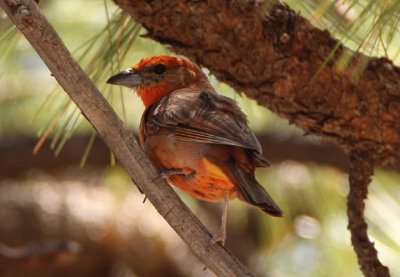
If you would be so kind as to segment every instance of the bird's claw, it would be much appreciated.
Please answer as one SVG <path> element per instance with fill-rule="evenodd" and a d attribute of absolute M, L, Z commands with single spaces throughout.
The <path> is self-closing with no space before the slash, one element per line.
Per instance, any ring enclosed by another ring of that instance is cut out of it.
<path fill-rule="evenodd" d="M 173 175 L 180 174 L 184 174 L 184 173 L 183 169 L 164 169 L 166 170 L 161 170 L 158 176 L 154 179 L 153 180 L 154 182 L 158 181 L 162 179 L 166 179 L 172 176 Z"/>
<path fill-rule="evenodd" d="M 173 175 L 182 175 L 186 177 L 187 176 L 191 177 L 195 172 L 194 170 L 187 168 L 184 168 L 180 169 L 167 169 L 161 170 L 158 176 L 153 180 L 154 182 L 158 181 L 162 179 L 166 179 L 172 176 Z"/>

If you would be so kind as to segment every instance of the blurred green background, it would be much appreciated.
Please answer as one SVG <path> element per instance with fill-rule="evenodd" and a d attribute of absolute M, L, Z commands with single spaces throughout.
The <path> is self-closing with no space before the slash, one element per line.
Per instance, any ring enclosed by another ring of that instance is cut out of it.
<path fill-rule="evenodd" d="M 0 274 L 7 276 L 215 276 L 195 258 L 148 201 L 142 205 L 143 196 L 136 189 L 129 177 L 95 135 L 93 131 L 57 84 L 47 68 L 22 35 L 13 29 L 4 12 L 0 12 L 0 170 L 0 241 L 7 247 L 19 247 L 49 239 L 65 239 L 78 243 L 80 251 L 51 257 L 51 263 L 14 263 L 0 260 Z M 344 166 L 320 162 L 312 157 L 319 153 L 310 152 L 307 161 L 298 158 L 295 152 L 302 151 L 302 146 L 295 147 L 292 155 L 281 156 L 279 152 L 286 152 L 285 142 L 300 140 L 317 148 L 328 143 L 315 137 L 302 137 L 301 131 L 244 96 L 240 96 L 210 75 L 211 81 L 218 91 L 237 100 L 249 118 L 251 127 L 260 139 L 267 137 L 280 142 L 276 157 L 271 158 L 272 168 L 257 171 L 257 178 L 268 190 L 284 212 L 284 218 L 269 217 L 237 200 L 231 201 L 228 213 L 228 234 L 226 246 L 258 276 L 361 276 L 347 229 L 346 202 L 348 183 Z M 41 1 L 42 10 L 68 47 L 129 127 L 136 132 L 143 109 L 140 99 L 131 91 L 104 85 L 108 77 L 136 63 L 143 57 L 170 53 L 166 47 L 140 36 L 144 31 L 110 1 L 80 0 Z M 289 5 L 321 28 L 327 28 L 354 50 L 360 49 L 368 54 L 386 55 L 397 62 L 400 46 L 397 33 L 390 30 L 380 33 L 384 19 L 379 19 L 382 13 L 366 2 L 340 2 L 288 1 Z M 393 276 L 400 276 L 400 199 L 399 174 L 393 171 L 377 169 L 370 190 L 366 212 L 370 236 L 375 242 L 381 261 L 390 268 Z M 176 192 L 213 233 L 217 231 L 222 204 L 197 201 L 181 191 Z M 41 136 L 47 138 L 34 157 L 32 151 Z M 383 11 L 388 7 L 376 0 L 373 5 L 381 5 Z M 339 164 L 347 164 L 342 154 Z M 347 13 L 339 10 L 345 4 Z M 399 1 L 388 1 L 398 6 Z M 368 13 L 365 19 L 359 15 Z"/>

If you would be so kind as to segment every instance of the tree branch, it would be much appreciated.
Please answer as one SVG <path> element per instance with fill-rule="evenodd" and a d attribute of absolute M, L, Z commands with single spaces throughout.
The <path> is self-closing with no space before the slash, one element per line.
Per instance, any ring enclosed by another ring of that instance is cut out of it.
<path fill-rule="evenodd" d="M 199 64 L 208 68 L 217 78 L 254 99 L 260 104 L 279 114 L 309 133 L 320 135 L 336 142 L 345 150 L 356 148 L 371 153 L 370 159 L 377 165 L 393 164 L 399 166 L 400 154 L 400 68 L 393 65 L 391 61 L 385 58 L 372 58 L 355 52 L 347 67 L 342 72 L 339 68 L 338 60 L 344 52 L 350 51 L 327 32 L 315 28 L 304 18 L 279 1 L 232 1 L 152 0 L 113 0 L 123 9 L 128 12 L 148 30 L 147 37 L 169 45 L 174 52 L 187 56 Z M 310 84 L 311 80 L 327 59 L 327 63 L 317 77 Z"/>
<path fill-rule="evenodd" d="M 80 109 L 128 172 L 135 182 L 146 195 L 160 213 L 191 249 L 205 264 L 219 276 L 247 276 L 252 275 L 243 265 L 224 248 L 220 245 L 210 245 L 211 235 L 204 226 L 182 202 L 169 185 L 164 180 L 153 182 L 158 174 L 140 147 L 134 136 L 126 129 L 121 121 L 71 55 L 57 34 L 41 12 L 33 0 L 1 0 L 1 5 L 11 19 L 32 45 L 60 84 Z"/>
<path fill-rule="evenodd" d="M 367 224 L 364 218 L 364 211 L 365 205 L 364 201 L 367 197 L 368 191 L 368 186 L 370 182 L 370 176 L 373 175 L 373 163 L 370 161 L 369 156 L 362 152 L 352 151 L 351 153 L 349 181 L 350 185 L 350 190 L 347 200 L 349 224 L 348 227 L 351 233 L 351 240 L 355 251 L 358 257 L 358 262 L 361 267 L 361 269 L 366 277 L 385 277 L 390 276 L 388 268 L 381 264 L 377 256 L 377 252 L 374 247 L 374 243 L 370 241 L 367 232 Z"/>

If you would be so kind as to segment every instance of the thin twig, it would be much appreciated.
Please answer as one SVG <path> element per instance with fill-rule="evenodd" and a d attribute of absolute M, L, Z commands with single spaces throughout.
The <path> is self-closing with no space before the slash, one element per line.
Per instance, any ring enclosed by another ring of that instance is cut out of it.
<path fill-rule="evenodd" d="M 389 270 L 386 266 L 382 265 L 377 256 L 377 252 L 374 247 L 374 243 L 370 241 L 367 232 L 367 223 L 365 222 L 364 213 L 365 205 L 364 201 L 367 197 L 368 191 L 368 186 L 370 182 L 370 178 L 373 174 L 374 166 L 373 162 L 369 159 L 368 155 L 362 152 L 353 151 L 351 154 L 349 179 L 350 189 L 347 200 L 349 224 L 348 227 L 351 233 L 351 239 L 353 246 L 358 258 L 358 262 L 361 267 L 361 269 L 366 277 L 385 277 L 390 276 Z"/>
<path fill-rule="evenodd" d="M 253 274 L 224 248 L 220 245 L 210 245 L 211 235 L 204 226 L 183 203 L 169 185 L 163 180 L 152 182 L 159 175 L 140 147 L 133 134 L 127 130 L 107 102 L 71 55 L 57 34 L 41 12 L 33 0 L 0 0 L 1 5 L 10 18 L 21 31 L 35 49 L 60 84 L 94 127 L 136 183 L 160 213 L 191 249 L 205 264 L 219 276 L 250 276 Z"/>

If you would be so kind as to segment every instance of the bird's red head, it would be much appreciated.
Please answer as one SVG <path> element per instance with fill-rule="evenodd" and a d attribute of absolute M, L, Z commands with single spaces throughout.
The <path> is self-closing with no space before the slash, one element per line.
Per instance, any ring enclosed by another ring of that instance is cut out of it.
<path fill-rule="evenodd" d="M 115 75 L 108 80 L 107 83 L 125 86 L 135 89 L 146 107 L 150 105 L 159 98 L 173 91 L 186 87 L 195 87 L 199 85 L 204 87 L 204 85 L 210 86 L 207 78 L 200 68 L 188 60 L 187 59 L 168 55 L 163 56 L 157 56 L 145 58 L 131 68 Z"/>

